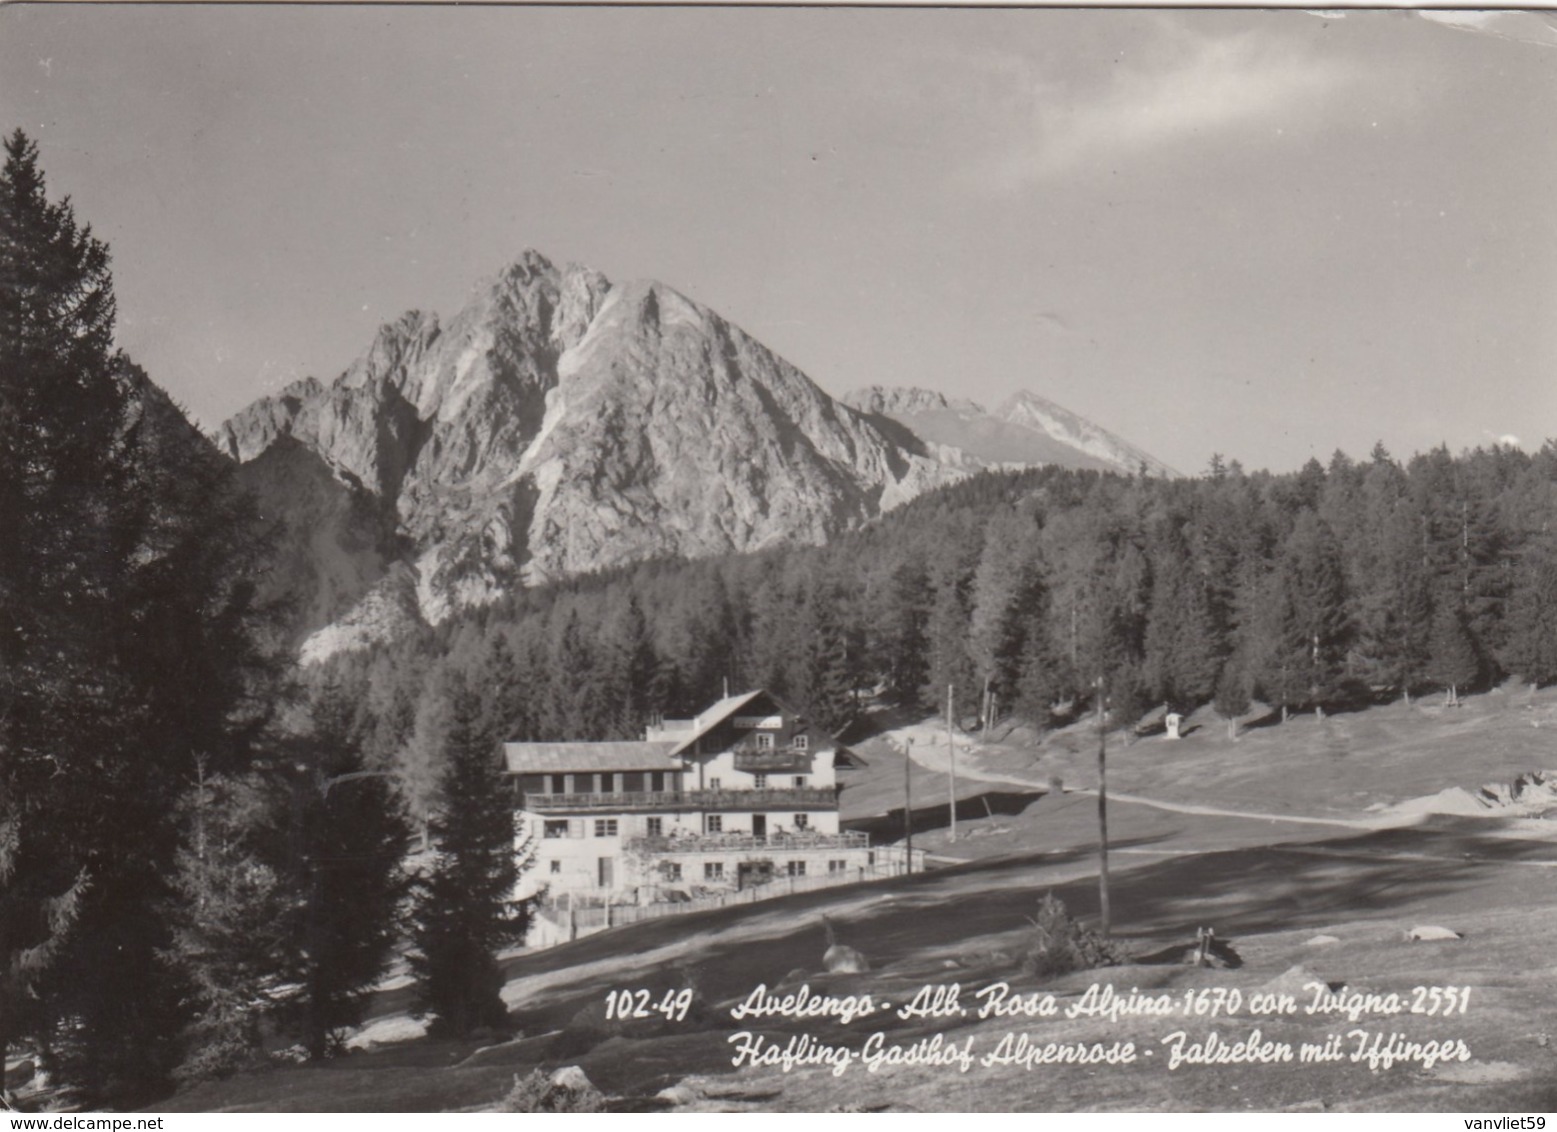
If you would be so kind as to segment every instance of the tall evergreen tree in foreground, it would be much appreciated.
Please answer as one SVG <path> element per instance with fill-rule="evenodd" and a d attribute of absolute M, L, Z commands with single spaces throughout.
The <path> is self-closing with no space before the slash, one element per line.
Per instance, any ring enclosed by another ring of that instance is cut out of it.
<path fill-rule="evenodd" d="M 498 950 L 521 940 L 528 925 L 528 907 L 512 899 L 523 866 L 516 855 L 516 813 L 500 772 L 498 740 L 486 722 L 479 696 L 461 679 L 454 688 L 445 750 L 441 808 L 430 824 L 437 855 L 429 872 L 416 882 L 412 934 L 415 949 L 409 962 L 419 982 L 418 1009 L 433 1016 L 432 1033 L 465 1037 L 478 1028 L 502 1028 L 507 1012 L 500 996 L 502 977 L 495 958 Z"/>
<path fill-rule="evenodd" d="M 402 864 L 411 832 L 385 772 L 367 769 L 350 721 L 350 709 L 336 688 L 326 688 L 313 705 L 313 732 L 303 743 L 301 773 L 294 784 L 296 825 L 292 839 L 302 852 L 293 860 L 294 882 L 302 894 L 297 922 L 290 934 L 296 951 L 294 980 L 301 988 L 289 1009 L 311 1057 L 327 1057 L 340 1052 L 347 1031 L 360 1024 L 373 989 L 386 971 L 399 933 L 407 884 Z"/>
<path fill-rule="evenodd" d="M 45 971 L 61 954 L 68 924 L 78 917 L 90 875 L 84 845 L 58 845 L 58 819 L 81 785 L 75 759 L 83 732 L 97 733 L 111 700 L 109 646 L 103 639 L 108 597 L 123 563 L 115 542 L 99 537 L 111 529 L 111 494 L 122 478 L 115 457 L 124 399 L 113 374 L 112 342 L 114 307 L 107 247 L 77 225 L 68 203 L 48 201 L 36 146 L 18 130 L 6 142 L 0 182 L 0 1053 L 42 1022 L 37 996 Z"/>
<path fill-rule="evenodd" d="M 273 669 L 265 654 L 253 582 L 262 548 L 250 510 L 233 487 L 229 468 L 157 389 L 113 347 L 114 300 L 107 247 L 76 221 L 68 200 L 49 202 L 36 146 L 18 131 L 7 141 L 0 179 L 0 765 L 0 823 L 9 831 L 0 885 L 0 1043 L 30 1037 L 54 1076 L 89 1104 L 132 1105 L 165 1092 L 189 1006 L 183 975 L 170 960 L 170 909 L 179 899 L 169 882 L 180 840 L 180 797 L 194 785 L 200 759 L 222 771 L 244 767 L 267 715 Z"/>

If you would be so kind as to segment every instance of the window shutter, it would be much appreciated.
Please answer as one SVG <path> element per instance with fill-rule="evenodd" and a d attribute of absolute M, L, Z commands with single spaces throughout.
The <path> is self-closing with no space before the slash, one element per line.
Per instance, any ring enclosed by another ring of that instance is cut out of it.
<path fill-rule="evenodd" d="M 569 837 L 572 839 L 580 839 L 584 838 L 586 833 L 585 826 L 585 819 L 579 818 L 569 819 Z"/>

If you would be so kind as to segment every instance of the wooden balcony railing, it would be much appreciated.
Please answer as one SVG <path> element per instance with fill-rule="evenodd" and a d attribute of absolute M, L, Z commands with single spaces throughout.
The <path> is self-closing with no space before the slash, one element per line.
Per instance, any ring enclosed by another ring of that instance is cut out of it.
<path fill-rule="evenodd" d="M 839 833 L 789 832 L 762 836 L 738 833 L 628 838 L 624 843 L 626 850 L 661 855 L 667 855 L 766 849 L 780 850 L 835 849 L 865 849 L 869 847 L 869 835 L 862 832 L 847 831 Z"/>
<path fill-rule="evenodd" d="M 737 748 L 733 753 L 733 768 L 738 771 L 760 773 L 807 773 L 812 769 L 812 753 L 808 750 L 783 749 L 763 750 L 755 748 Z"/>
<path fill-rule="evenodd" d="M 742 790 L 727 789 L 688 791 L 567 793 L 555 794 L 528 793 L 523 796 L 523 808 L 538 813 L 589 812 L 712 811 L 836 809 L 837 790 L 827 787 L 791 787 Z"/>

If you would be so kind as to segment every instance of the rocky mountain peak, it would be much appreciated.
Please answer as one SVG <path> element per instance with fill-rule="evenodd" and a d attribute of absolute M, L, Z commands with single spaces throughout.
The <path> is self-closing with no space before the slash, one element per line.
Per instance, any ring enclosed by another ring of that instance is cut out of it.
<path fill-rule="evenodd" d="M 878 385 L 872 385 L 853 390 L 842 399 L 845 403 L 865 413 L 889 415 L 898 412 L 917 412 L 948 408 L 948 403 L 944 394 L 916 387 L 893 387 Z"/>
<path fill-rule="evenodd" d="M 326 632 L 307 655 L 371 636 L 385 609 L 403 626 L 407 602 L 428 622 L 511 589 L 649 556 L 720 554 L 790 540 L 819 541 L 964 473 L 927 458 L 920 447 L 832 400 L 804 374 L 711 310 L 655 280 L 613 284 L 599 271 L 527 251 L 476 287 L 460 311 L 448 320 L 413 310 L 382 327 L 365 353 L 332 383 L 300 385 L 252 404 L 221 427 L 220 444 L 278 499 L 306 484 L 309 503 L 293 521 L 301 548 L 291 559 L 298 574 L 330 579 L 332 599 L 309 602 L 311 629 L 350 624 L 351 632 Z M 353 495 L 336 498 L 319 478 L 321 468 Z M 393 532 L 373 525 L 382 514 Z"/>

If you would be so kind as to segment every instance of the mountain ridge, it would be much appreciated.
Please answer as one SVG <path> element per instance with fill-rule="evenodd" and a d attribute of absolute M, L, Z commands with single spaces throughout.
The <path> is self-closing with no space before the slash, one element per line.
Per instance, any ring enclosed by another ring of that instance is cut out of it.
<path fill-rule="evenodd" d="M 887 395 L 864 407 L 832 398 L 796 367 L 716 312 L 657 280 L 618 282 L 578 263 L 559 266 L 531 248 L 476 286 L 452 319 L 414 309 L 381 326 L 365 352 L 328 384 L 310 376 L 245 407 L 214 430 L 213 438 L 272 510 L 285 510 L 289 491 L 296 496 L 286 570 L 304 594 L 304 656 L 316 659 L 373 638 L 376 624 L 398 633 L 412 617 L 430 624 L 513 590 L 650 557 L 695 557 L 756 550 L 783 542 L 821 543 L 931 490 L 997 463 L 926 435 L 892 413 L 904 402 Z M 919 389 L 909 399 L 926 411 L 971 414 L 979 407 Z M 1069 413 L 1072 433 L 1112 436 Z"/>
<path fill-rule="evenodd" d="M 1008 468 L 1053 464 L 1065 467 L 1135 474 L 1144 468 L 1147 474 L 1172 478 L 1180 474 L 1173 468 L 1107 430 L 1030 390 L 1017 390 L 992 411 L 968 398 L 950 398 L 940 392 L 921 388 L 873 385 L 852 391 L 842 399 L 864 412 L 894 420 L 965 468 Z"/>

